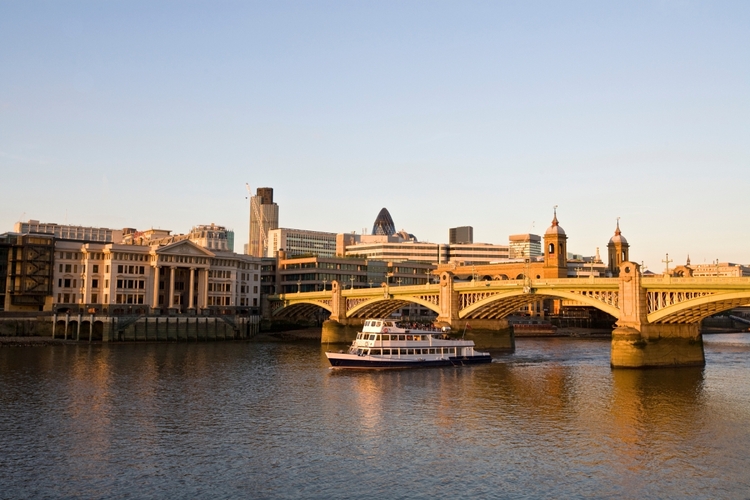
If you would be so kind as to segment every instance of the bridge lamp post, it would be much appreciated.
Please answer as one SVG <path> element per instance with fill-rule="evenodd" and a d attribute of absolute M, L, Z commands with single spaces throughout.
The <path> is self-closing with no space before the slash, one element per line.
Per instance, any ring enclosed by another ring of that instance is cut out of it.
<path fill-rule="evenodd" d="M 371 277 L 369 280 L 368 278 L 369 287 L 372 288 L 373 284 L 373 280 Z"/>
<path fill-rule="evenodd" d="M 323 286 L 323 291 L 326 291 L 326 288 L 327 280 L 325 279 L 322 280 Z"/>
<path fill-rule="evenodd" d="M 296 293 L 300 293 L 301 291 L 301 280 L 298 280 L 297 282 L 298 288 L 298 292 Z"/>
<path fill-rule="evenodd" d="M 351 275 L 349 279 L 351 283 L 350 287 L 353 289 L 355 279 L 356 279 L 354 275 Z"/>

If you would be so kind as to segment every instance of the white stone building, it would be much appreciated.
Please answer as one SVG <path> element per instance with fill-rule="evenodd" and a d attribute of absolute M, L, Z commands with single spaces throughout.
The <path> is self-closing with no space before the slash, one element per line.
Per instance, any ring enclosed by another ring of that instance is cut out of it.
<path fill-rule="evenodd" d="M 64 309 L 98 313 L 103 312 L 140 314 L 154 312 L 165 314 L 169 312 L 202 314 L 207 313 L 252 312 L 260 307 L 260 259 L 227 251 L 211 251 L 185 239 L 167 244 L 133 245 L 57 241 L 55 247 L 55 260 L 53 278 L 53 306 L 58 311 Z"/>

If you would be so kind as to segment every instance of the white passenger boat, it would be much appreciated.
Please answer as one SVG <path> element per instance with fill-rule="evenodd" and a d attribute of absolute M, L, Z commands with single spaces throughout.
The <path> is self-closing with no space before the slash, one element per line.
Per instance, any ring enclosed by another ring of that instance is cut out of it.
<path fill-rule="evenodd" d="M 491 357 L 489 353 L 474 351 L 474 341 L 451 338 L 447 331 L 436 328 L 410 328 L 391 319 L 368 319 L 347 352 L 325 352 L 333 368 L 406 368 L 411 367 L 465 365 L 491 362 Z"/>

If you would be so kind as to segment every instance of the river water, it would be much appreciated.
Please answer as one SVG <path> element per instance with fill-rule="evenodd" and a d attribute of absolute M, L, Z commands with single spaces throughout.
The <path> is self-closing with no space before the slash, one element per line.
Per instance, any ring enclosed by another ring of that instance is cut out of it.
<path fill-rule="evenodd" d="M 493 364 L 472 367 L 350 372 L 330 370 L 319 343 L 229 343 L 80 345 L 0 348 L 0 498 L 553 498 L 750 498 L 750 337 L 747 333 L 705 336 L 707 365 L 704 369 L 610 370 L 608 340 L 556 339 L 518 339 L 515 354 L 495 354 Z"/>

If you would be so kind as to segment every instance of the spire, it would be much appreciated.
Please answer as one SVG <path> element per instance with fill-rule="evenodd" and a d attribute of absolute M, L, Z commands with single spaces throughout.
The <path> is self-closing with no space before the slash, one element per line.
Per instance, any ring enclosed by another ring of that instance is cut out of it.
<path fill-rule="evenodd" d="M 686 266 L 688 266 L 688 268 L 691 264 L 690 258 L 688 253 L 687 257 Z"/>
<path fill-rule="evenodd" d="M 553 207 L 554 215 L 552 222 L 552 226 L 558 226 L 558 220 L 556 214 L 557 205 L 556 205 Z"/>
<path fill-rule="evenodd" d="M 620 217 L 617 217 L 617 224 L 616 228 L 615 235 L 621 235 L 621 231 L 619 227 L 619 223 Z"/>

